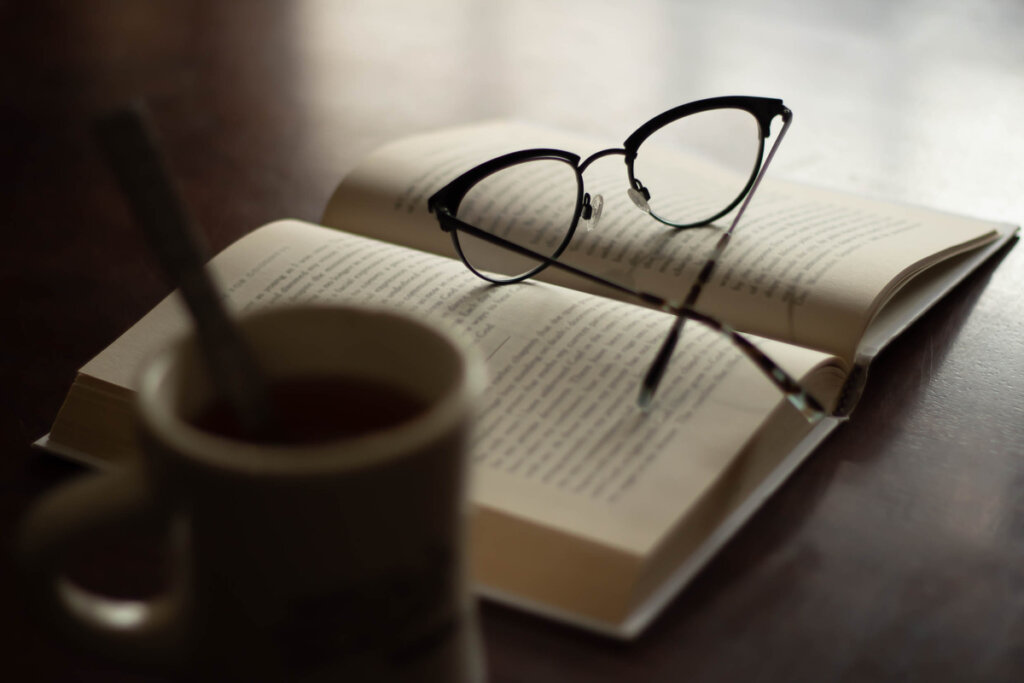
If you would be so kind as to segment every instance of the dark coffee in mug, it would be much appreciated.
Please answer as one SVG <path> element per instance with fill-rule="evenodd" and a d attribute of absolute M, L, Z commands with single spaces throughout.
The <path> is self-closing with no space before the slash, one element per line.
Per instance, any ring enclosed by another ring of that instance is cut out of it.
<path fill-rule="evenodd" d="M 258 439 L 264 443 L 309 444 L 346 438 L 388 429 L 418 416 L 427 409 L 426 403 L 406 390 L 374 380 L 341 376 L 311 376 L 273 379 L 268 387 L 271 406 L 275 421 L 275 433 Z M 245 432 L 240 426 L 231 406 L 224 399 L 217 399 L 201 411 L 191 422 L 202 430 L 235 439 L 246 440 Z"/>

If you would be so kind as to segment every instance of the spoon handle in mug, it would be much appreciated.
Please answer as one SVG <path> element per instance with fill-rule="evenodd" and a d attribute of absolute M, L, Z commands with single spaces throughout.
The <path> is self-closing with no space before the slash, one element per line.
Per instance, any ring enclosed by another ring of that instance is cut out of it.
<path fill-rule="evenodd" d="M 104 153 L 121 187 L 161 266 L 173 284 L 178 286 L 194 320 L 201 349 L 216 390 L 232 407 L 243 433 L 253 438 L 272 436 L 273 416 L 266 382 L 251 350 L 229 317 L 205 264 L 206 258 L 201 236 L 180 198 L 162 157 L 156 138 L 142 104 L 114 111 L 97 122 L 96 133 Z"/>

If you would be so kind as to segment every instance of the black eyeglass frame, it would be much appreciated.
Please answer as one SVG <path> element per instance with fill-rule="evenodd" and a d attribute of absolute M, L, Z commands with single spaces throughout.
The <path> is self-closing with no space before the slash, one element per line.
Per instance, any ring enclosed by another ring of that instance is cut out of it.
<path fill-rule="evenodd" d="M 589 219 L 592 211 L 590 194 L 585 191 L 583 174 L 592 162 L 608 156 L 623 155 L 630 189 L 641 194 L 645 202 L 650 199 L 650 192 L 636 176 L 634 165 L 641 145 L 657 131 L 687 116 L 710 111 L 728 109 L 745 111 L 754 118 L 758 126 L 758 150 L 756 161 L 744 186 L 726 206 L 709 217 L 695 223 L 674 223 L 660 217 L 648 208 L 647 213 L 657 221 L 677 229 L 686 229 L 706 226 L 732 211 L 755 189 L 761 172 L 765 167 L 765 142 L 771 134 L 771 121 L 778 116 L 782 117 L 783 127 L 776 142 L 777 146 L 790 122 L 792 113 L 780 99 L 749 96 L 726 96 L 701 100 L 681 105 L 652 118 L 627 137 L 621 148 L 609 148 L 594 153 L 585 159 L 571 152 L 549 148 L 526 149 L 502 155 L 481 164 L 461 174 L 429 198 L 428 209 L 436 214 L 440 210 L 455 216 L 463 200 L 471 188 L 489 176 L 522 163 L 545 160 L 564 162 L 574 170 L 577 188 L 575 207 L 570 225 L 564 237 L 549 258 L 556 259 L 565 251 L 575 234 L 580 218 Z M 498 278 L 477 269 L 466 255 L 458 238 L 458 231 L 452 231 L 453 246 L 464 264 L 478 277 L 497 284 L 512 284 L 532 277 L 550 265 L 546 260 L 538 261 L 537 265 L 518 275 Z"/>
<path fill-rule="evenodd" d="M 691 102 L 669 110 L 645 123 L 626 139 L 623 148 L 611 148 L 596 152 L 582 161 L 579 155 L 562 150 L 543 148 L 522 150 L 497 157 L 466 171 L 428 198 L 428 210 L 435 214 L 443 231 L 451 233 L 454 247 L 468 269 L 482 279 L 500 285 L 522 282 L 550 265 L 635 297 L 675 316 L 671 329 L 644 379 L 639 400 L 640 406 L 647 407 L 663 375 L 685 320 L 692 320 L 724 335 L 747 356 L 810 422 L 818 422 L 826 413 L 821 403 L 786 372 L 742 335 L 714 318 L 692 308 L 710 276 L 792 120 L 792 113 L 780 99 L 744 96 L 727 96 Z M 624 155 L 631 189 L 650 199 L 649 193 L 635 176 L 633 167 L 640 145 L 656 131 L 686 116 L 716 109 L 738 109 L 749 112 L 757 122 L 759 130 L 759 147 L 757 161 L 744 188 L 723 210 L 697 223 L 678 225 L 663 220 L 647 209 L 652 218 L 678 229 L 705 226 L 728 213 L 743 202 L 728 229 L 724 231 L 683 301 L 677 303 L 615 282 L 557 260 L 571 241 L 581 216 L 589 220 L 591 212 L 590 196 L 584 189 L 582 174 L 591 163 L 606 156 Z M 488 176 L 521 163 L 545 159 L 565 162 L 573 168 L 577 182 L 577 199 L 571 225 L 560 245 L 547 256 L 466 223 L 456 217 L 459 206 L 471 188 Z M 476 269 L 465 256 L 458 238 L 460 231 L 537 261 L 538 265 L 519 276 L 497 279 Z M 771 122 L 777 115 L 783 119 L 783 125 L 766 159 L 764 155 L 765 142 L 771 133 Z"/>

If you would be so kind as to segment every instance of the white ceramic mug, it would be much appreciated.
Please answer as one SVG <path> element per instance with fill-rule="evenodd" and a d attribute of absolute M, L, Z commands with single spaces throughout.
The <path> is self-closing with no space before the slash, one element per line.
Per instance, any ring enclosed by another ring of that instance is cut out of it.
<path fill-rule="evenodd" d="M 398 388 L 424 401 L 424 411 L 386 429 L 305 444 L 262 444 L 230 438 L 197 428 L 191 421 L 211 401 L 212 391 L 192 337 L 181 341 L 152 360 L 141 375 L 137 399 L 143 459 L 140 468 L 85 478 L 51 494 L 33 509 L 23 529 L 22 555 L 33 593 L 47 616 L 87 648 L 127 662 L 171 668 L 202 678 L 260 680 L 367 680 L 468 681 L 482 678 L 481 649 L 465 569 L 464 533 L 467 444 L 474 399 L 482 387 L 482 367 L 445 333 L 399 313 L 351 307 L 303 306 L 272 309 L 242 319 L 241 326 L 270 377 L 323 376 L 359 377 Z M 69 553 L 96 535 L 145 520 L 164 522 L 176 559 L 170 589 L 151 600 L 125 601 L 94 594 L 67 580 L 64 569 Z"/>

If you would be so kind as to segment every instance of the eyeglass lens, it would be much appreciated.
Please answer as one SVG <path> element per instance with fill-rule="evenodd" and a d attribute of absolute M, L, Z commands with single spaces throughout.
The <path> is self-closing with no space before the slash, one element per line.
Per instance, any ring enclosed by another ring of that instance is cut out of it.
<path fill-rule="evenodd" d="M 576 212 L 580 186 L 576 168 L 566 161 L 554 159 L 534 159 L 500 170 L 484 178 L 472 187 L 462 200 L 456 213 L 458 219 L 479 229 L 548 257 L 555 257 L 568 237 Z M 463 232 L 457 235 L 458 245 L 464 259 L 477 273 L 498 282 L 519 278 L 541 267 L 543 263 Z"/>
<path fill-rule="evenodd" d="M 694 114 L 674 121 L 657 130 L 640 145 L 633 166 L 634 178 L 647 189 L 649 210 L 654 217 L 671 225 L 684 226 L 704 223 L 720 215 L 741 199 L 758 168 L 761 152 L 761 139 L 757 120 L 748 112 L 737 109 L 719 109 Z"/>

